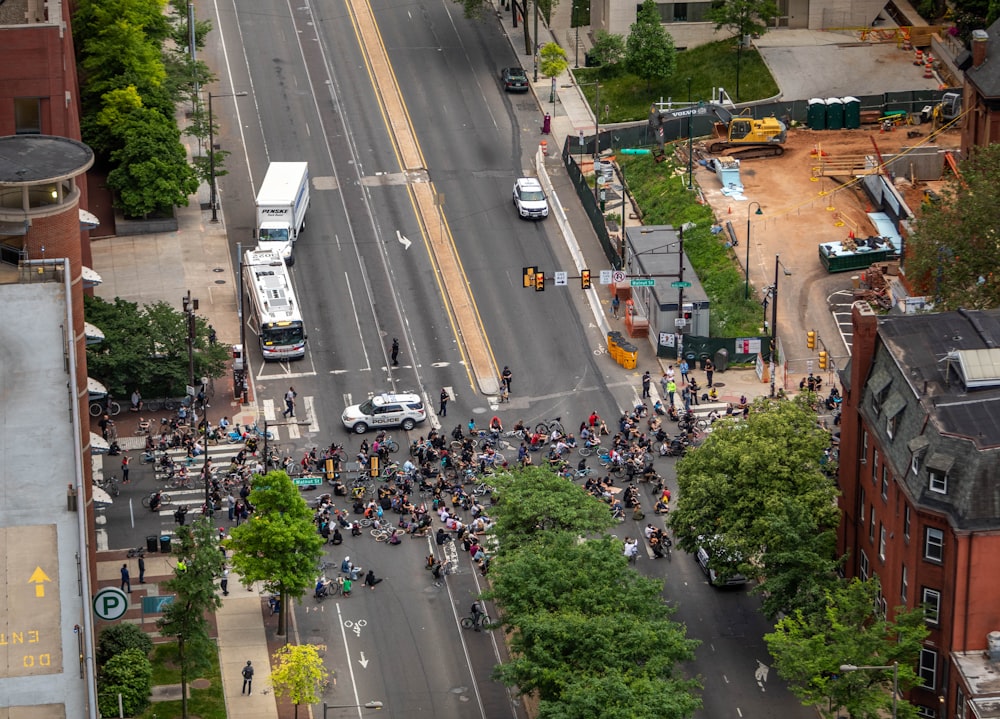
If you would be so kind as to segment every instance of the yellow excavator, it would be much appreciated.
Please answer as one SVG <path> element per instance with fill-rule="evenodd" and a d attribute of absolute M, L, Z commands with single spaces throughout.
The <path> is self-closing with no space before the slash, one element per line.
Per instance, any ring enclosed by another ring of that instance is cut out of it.
<path fill-rule="evenodd" d="M 651 108 L 649 121 L 662 151 L 664 143 L 664 125 L 669 122 L 699 116 L 715 116 L 718 120 L 716 125 L 720 135 L 725 139 L 711 141 L 708 146 L 709 153 L 745 159 L 778 156 L 784 153 L 783 145 L 787 135 L 786 125 L 775 117 L 757 119 L 748 114 L 749 108 L 743 114 L 735 115 L 726 107 L 713 103 L 700 103 L 686 108 L 674 110 L 660 110 L 654 104 Z"/>

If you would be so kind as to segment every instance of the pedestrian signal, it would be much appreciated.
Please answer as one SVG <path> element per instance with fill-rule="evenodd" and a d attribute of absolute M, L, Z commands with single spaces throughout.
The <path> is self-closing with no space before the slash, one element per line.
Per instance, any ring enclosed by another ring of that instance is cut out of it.
<path fill-rule="evenodd" d="M 536 272 L 534 277 L 535 281 L 535 291 L 537 292 L 544 291 L 545 287 L 545 277 L 544 272 Z"/>
<path fill-rule="evenodd" d="M 591 274 L 589 269 L 583 269 L 581 272 L 581 287 L 584 291 L 591 288 Z"/>

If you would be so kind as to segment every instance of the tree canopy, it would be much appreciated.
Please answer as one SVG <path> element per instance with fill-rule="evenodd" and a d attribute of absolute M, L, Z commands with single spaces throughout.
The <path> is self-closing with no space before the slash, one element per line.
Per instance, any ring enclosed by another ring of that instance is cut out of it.
<path fill-rule="evenodd" d="M 626 50 L 625 63 L 628 70 L 646 81 L 648 89 L 651 80 L 669 77 L 675 70 L 676 54 L 673 40 L 662 24 L 657 3 L 653 0 L 645 0 L 638 8 L 636 20 L 630 27 L 630 32 L 626 40 Z"/>
<path fill-rule="evenodd" d="M 834 555 L 833 531 L 840 521 L 835 503 L 837 491 L 831 479 L 821 470 L 820 460 L 831 439 L 828 433 L 817 425 L 816 416 L 804 397 L 789 401 L 757 400 L 746 419 L 727 418 L 717 421 L 705 442 L 677 463 L 679 493 L 676 509 L 671 512 L 670 523 L 682 548 L 693 553 L 703 537 L 711 537 L 716 549 L 713 555 L 720 564 L 712 568 L 721 574 L 734 570 L 723 561 L 727 557 L 742 557 L 740 572 L 762 576 L 758 590 L 766 595 L 765 611 L 771 616 L 817 600 L 826 581 L 833 581 Z"/>
<path fill-rule="evenodd" d="M 234 569 L 247 583 L 261 581 L 271 591 L 281 595 L 278 634 L 285 634 L 288 599 L 301 598 L 306 591 L 313 589 L 317 576 L 317 566 L 323 554 L 323 541 L 312 521 L 312 512 L 285 471 L 276 470 L 262 476 L 258 475 L 253 477 L 249 500 L 254 509 L 249 521 L 233 529 L 228 544 L 234 551 L 232 561 Z"/>
<path fill-rule="evenodd" d="M 741 41 L 745 35 L 760 35 L 767 31 L 769 25 L 778 15 L 777 5 L 771 0 L 717 0 L 711 4 L 706 14 L 707 18 L 715 24 L 715 29 L 729 28 Z"/>
<path fill-rule="evenodd" d="M 807 612 L 798 610 L 779 621 L 774 632 L 765 636 L 776 670 L 789 684 L 789 689 L 806 705 L 829 704 L 836 710 L 843 706 L 854 719 L 882 719 L 891 709 L 892 669 L 842 672 L 841 665 L 870 666 L 890 666 L 897 661 L 901 692 L 920 683 L 914 669 L 923 641 L 928 634 L 922 609 L 896 608 L 894 620 L 889 620 L 883 615 L 880 602 L 881 590 L 877 577 L 865 581 L 853 580 L 848 583 L 841 582 L 826 590 L 822 610 Z M 899 717 L 916 718 L 916 712 L 912 705 L 899 699 L 897 713 Z"/>
<path fill-rule="evenodd" d="M 88 374 L 107 386 L 112 395 L 126 397 L 137 387 L 144 396 L 182 396 L 188 381 L 187 320 L 183 313 L 162 302 L 142 306 L 119 298 L 109 302 L 98 297 L 84 296 L 85 316 L 88 321 L 101 329 L 106 338 L 101 342 L 87 347 Z M 205 376 L 214 378 L 222 376 L 229 353 L 228 346 L 211 343 L 209 326 L 205 318 L 196 316 L 193 347 L 196 379 Z"/>
<path fill-rule="evenodd" d="M 566 52 L 558 43 L 550 42 L 541 47 L 539 68 L 544 77 L 553 78 L 558 76 L 568 68 L 568 64 Z"/>
<path fill-rule="evenodd" d="M 321 700 L 320 687 L 326 680 L 329 674 L 324 665 L 317 647 L 311 644 L 299 645 L 286 644 L 274 653 L 274 667 L 270 675 L 275 695 L 280 698 L 287 697 L 294 705 L 296 718 L 300 704 L 314 704 Z"/>
<path fill-rule="evenodd" d="M 1000 226 L 1000 208 L 995 201 L 996 188 L 1000 178 L 1000 145 L 993 144 L 986 147 L 976 148 L 970 157 L 960 163 L 961 179 L 954 179 L 942 190 L 940 203 L 927 205 L 907 243 L 904 271 L 915 292 L 925 294 L 933 301 L 936 310 L 986 309 L 1000 306 L 1000 244 L 997 233 Z"/>

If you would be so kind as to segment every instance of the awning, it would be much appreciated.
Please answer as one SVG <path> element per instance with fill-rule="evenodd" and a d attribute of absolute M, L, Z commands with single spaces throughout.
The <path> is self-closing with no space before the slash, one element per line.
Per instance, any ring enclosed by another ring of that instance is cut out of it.
<path fill-rule="evenodd" d="M 102 277 L 95 271 L 89 267 L 83 266 L 81 269 L 82 283 L 84 288 L 92 288 L 100 285 L 103 281 Z"/>
<path fill-rule="evenodd" d="M 897 393 L 892 393 L 885 402 L 883 408 L 883 415 L 888 418 L 894 417 L 902 411 L 906 405 L 905 399 Z"/>
<path fill-rule="evenodd" d="M 111 505 L 113 501 L 110 495 L 103 489 L 99 487 L 93 486 L 92 489 L 92 498 L 95 505 Z"/>
<path fill-rule="evenodd" d="M 955 457 L 951 455 L 942 453 L 933 453 L 928 460 L 926 464 L 927 469 L 944 474 L 948 473 L 952 467 L 955 461 Z"/>
<path fill-rule="evenodd" d="M 93 214 L 81 208 L 79 211 L 79 218 L 81 229 L 90 230 L 97 228 L 100 224 L 100 220 Z"/>
<path fill-rule="evenodd" d="M 110 449 L 109 443 L 101 436 L 95 433 L 91 432 L 90 437 L 91 455 L 97 455 L 106 454 Z"/>
<path fill-rule="evenodd" d="M 84 325 L 84 332 L 86 340 L 86 344 L 89 345 L 97 344 L 101 342 L 105 339 L 105 335 L 99 328 L 92 324 L 85 322 Z"/>
<path fill-rule="evenodd" d="M 91 399 L 99 399 L 107 396 L 108 392 L 107 388 L 100 382 L 92 378 L 88 377 L 88 392 Z"/>
<path fill-rule="evenodd" d="M 878 395 L 888 387 L 892 379 L 888 372 L 879 368 L 867 383 L 873 394 Z"/>
<path fill-rule="evenodd" d="M 912 438 L 907 444 L 908 449 L 912 455 L 918 455 L 926 450 L 930 443 L 928 439 L 922 435 Z"/>

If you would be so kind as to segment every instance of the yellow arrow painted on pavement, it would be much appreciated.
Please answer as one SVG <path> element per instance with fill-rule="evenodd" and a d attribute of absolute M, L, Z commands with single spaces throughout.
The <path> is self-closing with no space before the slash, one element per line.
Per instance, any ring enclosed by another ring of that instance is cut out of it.
<path fill-rule="evenodd" d="M 40 567 L 36 567 L 36 568 L 29 579 L 29 583 L 36 583 L 35 587 L 36 597 L 44 597 L 45 593 L 45 590 L 43 582 L 50 582 L 51 580 Z"/>

